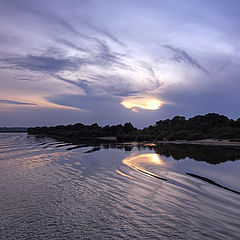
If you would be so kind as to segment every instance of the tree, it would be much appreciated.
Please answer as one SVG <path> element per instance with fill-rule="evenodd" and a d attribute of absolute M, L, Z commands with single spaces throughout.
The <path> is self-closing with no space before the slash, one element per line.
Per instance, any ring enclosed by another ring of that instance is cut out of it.
<path fill-rule="evenodd" d="M 134 131 L 135 129 L 131 122 L 127 122 L 129 123 L 125 123 L 123 127 L 123 131 L 126 133 L 128 133 Z"/>

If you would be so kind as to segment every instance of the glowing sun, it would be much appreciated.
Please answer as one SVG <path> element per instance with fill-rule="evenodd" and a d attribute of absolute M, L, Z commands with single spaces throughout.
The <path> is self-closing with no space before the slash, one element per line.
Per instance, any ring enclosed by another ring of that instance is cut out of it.
<path fill-rule="evenodd" d="M 123 100 L 121 103 L 125 108 L 130 109 L 133 111 L 137 112 L 139 110 L 137 109 L 155 110 L 159 109 L 163 104 L 163 102 L 155 98 L 145 97 L 131 97 L 133 98 L 128 98 Z"/>

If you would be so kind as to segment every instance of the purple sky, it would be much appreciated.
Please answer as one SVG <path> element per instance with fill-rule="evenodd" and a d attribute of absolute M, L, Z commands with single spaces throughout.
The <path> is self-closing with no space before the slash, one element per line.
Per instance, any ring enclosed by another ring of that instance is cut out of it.
<path fill-rule="evenodd" d="M 25 0 L 0 0 L 0 126 L 29 126 L 67 124 L 79 122 L 87 124 L 97 122 L 101 125 L 131 122 L 138 127 L 154 124 L 157 120 L 169 118 L 179 114 L 189 117 L 210 112 L 216 112 L 234 118 L 239 118 L 240 94 L 240 28 L 239 1 L 223 0 L 123 0 L 119 1 L 105 0 L 43 0 L 39 1 Z"/>

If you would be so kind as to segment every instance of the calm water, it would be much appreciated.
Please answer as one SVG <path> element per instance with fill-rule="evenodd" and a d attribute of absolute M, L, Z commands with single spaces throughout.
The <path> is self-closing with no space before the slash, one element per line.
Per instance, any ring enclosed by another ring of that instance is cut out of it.
<path fill-rule="evenodd" d="M 138 239 L 240 239 L 240 182 L 239 178 L 240 172 L 239 150 L 235 149 L 194 146 L 146 146 L 105 144 L 100 146 L 93 146 L 83 145 L 79 146 L 64 144 L 48 138 L 38 138 L 24 134 L 0 134 L 0 239 Z"/>

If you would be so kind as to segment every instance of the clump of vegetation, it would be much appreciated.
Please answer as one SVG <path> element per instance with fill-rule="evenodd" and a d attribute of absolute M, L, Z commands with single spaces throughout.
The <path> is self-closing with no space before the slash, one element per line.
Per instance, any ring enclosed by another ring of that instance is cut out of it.
<path fill-rule="evenodd" d="M 183 117 L 177 116 L 172 119 L 162 120 L 158 121 L 154 126 L 150 126 L 144 129 L 143 128 L 143 132 L 148 132 L 152 135 L 158 136 L 158 139 L 177 140 L 197 140 L 210 138 L 221 139 L 225 139 L 238 138 L 240 135 L 240 118 L 235 121 L 225 116 L 213 113 L 210 113 L 205 115 L 198 115 L 194 117 L 187 120 Z"/>
<path fill-rule="evenodd" d="M 234 139 L 229 139 L 230 142 L 240 142 L 240 138 L 232 138 Z"/>
<path fill-rule="evenodd" d="M 176 116 L 171 119 L 161 120 L 143 129 L 137 129 L 130 122 L 123 125 L 121 124 L 110 126 L 109 125 L 102 127 L 95 123 L 91 125 L 86 125 L 79 123 L 73 125 L 50 127 L 43 127 L 29 128 L 27 133 L 49 136 L 57 139 L 74 142 L 80 140 L 101 137 L 116 137 L 118 141 L 142 141 L 165 140 L 173 141 L 174 140 L 188 140 L 215 139 L 229 139 L 240 141 L 240 118 L 235 121 L 225 116 L 214 113 L 210 113 L 205 115 L 198 115 L 188 120 L 181 116 Z"/>
<path fill-rule="evenodd" d="M 60 125 L 53 127 L 45 127 L 47 126 L 41 127 L 29 128 L 28 131 L 29 134 L 33 134 L 52 137 L 59 140 L 69 141 L 75 143 L 79 142 L 83 140 L 95 139 L 99 137 L 112 137 L 114 136 L 120 139 L 129 140 L 134 140 L 133 136 L 134 136 L 133 132 L 139 131 L 130 123 L 126 123 L 122 126 L 121 124 L 110 126 L 109 125 L 102 127 L 95 123 L 91 125 L 85 125 L 81 123 L 78 123 L 73 125 Z"/>

